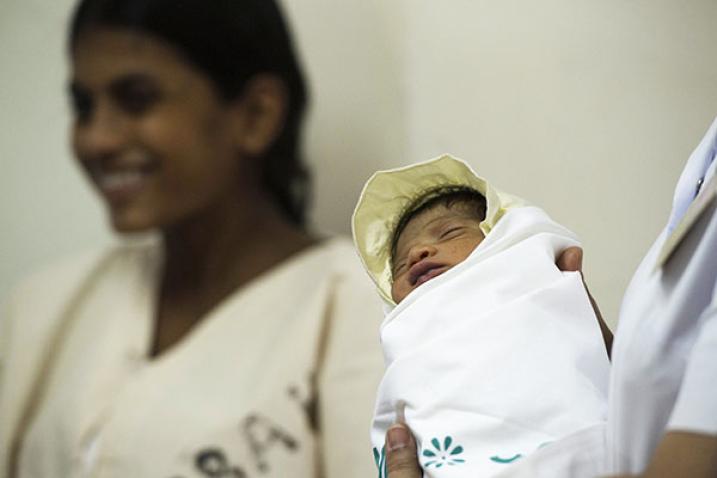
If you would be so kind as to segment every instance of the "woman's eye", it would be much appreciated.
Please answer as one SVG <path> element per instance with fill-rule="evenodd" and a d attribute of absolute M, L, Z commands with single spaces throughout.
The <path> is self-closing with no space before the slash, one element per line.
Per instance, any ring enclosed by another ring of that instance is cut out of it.
<path fill-rule="evenodd" d="M 70 93 L 70 105 L 73 114 L 77 121 L 83 122 L 90 116 L 93 105 L 90 95 L 73 87 Z"/>
<path fill-rule="evenodd" d="M 138 115 L 146 112 L 152 107 L 158 98 L 158 94 L 154 91 L 141 88 L 121 92 L 123 93 L 118 96 L 117 100 L 122 109 L 131 114 Z"/>
<path fill-rule="evenodd" d="M 119 107 L 126 112 L 132 115 L 140 115 L 147 112 L 153 106 L 157 103 L 160 98 L 160 94 L 158 88 L 145 79 L 141 78 L 129 78 L 119 82 L 113 88 L 113 96 Z"/>

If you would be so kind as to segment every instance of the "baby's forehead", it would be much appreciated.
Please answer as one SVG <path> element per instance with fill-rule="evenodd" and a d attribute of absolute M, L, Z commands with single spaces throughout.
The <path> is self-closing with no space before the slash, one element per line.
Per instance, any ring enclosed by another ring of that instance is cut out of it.
<path fill-rule="evenodd" d="M 412 214 L 406 221 L 402 233 L 407 232 L 408 228 L 415 229 L 413 228 L 423 229 L 434 223 L 446 218 L 465 216 L 461 212 L 459 208 L 449 207 L 445 204 L 439 203 Z"/>
<path fill-rule="evenodd" d="M 468 204 L 456 203 L 448 205 L 444 203 L 438 203 L 417 212 L 407 219 L 404 226 L 397 237 L 396 245 L 404 242 L 422 232 L 433 227 L 438 227 L 447 221 L 453 219 L 462 219 L 475 220 L 477 224 L 481 221 L 469 210 Z"/>
<path fill-rule="evenodd" d="M 412 225 L 421 229 L 429 226 L 435 222 L 440 222 L 441 219 L 459 218 L 470 219 L 474 219 L 478 222 L 480 222 L 479 218 L 475 216 L 474 207 L 472 204 L 459 201 L 449 204 L 443 202 L 439 202 L 413 214 L 405 223 L 403 231 Z"/>

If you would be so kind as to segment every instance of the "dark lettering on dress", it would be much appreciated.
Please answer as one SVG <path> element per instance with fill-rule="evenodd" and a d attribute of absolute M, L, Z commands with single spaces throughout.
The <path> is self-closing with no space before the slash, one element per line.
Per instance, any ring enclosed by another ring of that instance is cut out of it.
<path fill-rule="evenodd" d="M 231 463 L 226 450 L 214 445 L 201 448 L 194 455 L 194 468 L 203 478 L 248 478 L 255 476 L 253 471 L 250 475 L 249 470 L 257 469 L 260 475 L 264 475 L 270 471 L 269 453 L 278 447 L 286 452 L 295 453 L 300 447 L 298 440 L 291 435 L 284 429 L 260 414 L 250 414 L 240 422 L 238 429 L 240 435 L 248 446 L 249 454 L 254 463 L 243 463 L 239 465 Z M 180 475 L 176 475 L 171 478 L 184 478 Z"/>
<path fill-rule="evenodd" d="M 235 466 L 231 466 L 223 451 L 216 448 L 208 448 L 198 453 L 195 458 L 195 463 L 196 469 L 206 477 L 211 478 L 248 478 L 243 469 Z"/>
<path fill-rule="evenodd" d="M 256 414 L 247 417 L 240 427 L 248 443 L 256 463 L 258 470 L 262 473 L 267 473 L 270 468 L 266 456 L 268 451 L 277 446 L 282 447 L 289 451 L 294 452 L 299 448 L 299 442 L 287 432 L 266 418 Z"/>

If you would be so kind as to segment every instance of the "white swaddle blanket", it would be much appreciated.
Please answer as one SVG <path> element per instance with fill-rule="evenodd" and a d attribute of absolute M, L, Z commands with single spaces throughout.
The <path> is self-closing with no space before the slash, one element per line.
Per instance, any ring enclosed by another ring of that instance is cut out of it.
<path fill-rule="evenodd" d="M 387 368 L 379 390 L 371 436 L 380 477 L 385 476 L 384 432 L 396 419 L 396 409 L 405 405 L 405 420 L 417 439 L 421 464 L 427 477 L 488 477 L 505 471 L 515 462 L 552 441 L 584 429 L 598 426 L 605 421 L 609 364 L 599 327 L 578 273 L 563 273 L 554 265 L 557 253 L 578 243 L 574 235 L 534 206 L 511 209 L 464 262 L 417 288 L 387 315 L 380 329 Z"/>

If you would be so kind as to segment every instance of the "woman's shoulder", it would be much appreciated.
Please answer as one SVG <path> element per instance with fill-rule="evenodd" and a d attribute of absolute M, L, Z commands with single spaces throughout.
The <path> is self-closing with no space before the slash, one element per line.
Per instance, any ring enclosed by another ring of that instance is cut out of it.
<path fill-rule="evenodd" d="M 377 292 L 369 276 L 364 269 L 351 241 L 344 237 L 339 236 L 325 240 L 319 247 L 323 248 L 322 253 L 326 255 L 324 270 L 331 275 L 333 298 L 338 309 L 352 309 L 356 311 L 368 311 L 373 310 L 378 318 L 382 318 L 381 301 Z"/>
<path fill-rule="evenodd" d="M 104 266 L 112 263 L 143 262 L 150 258 L 158 255 L 159 249 L 154 241 L 144 240 L 142 241 L 124 241 L 88 249 L 63 256 L 47 264 L 25 276 L 13 289 L 7 299 L 10 308 L 19 306 L 40 309 L 54 309 L 64 302 L 94 274 Z"/>
<path fill-rule="evenodd" d="M 11 300 L 16 301 L 26 297 L 34 301 L 41 297 L 44 302 L 46 294 L 57 295 L 63 290 L 75 283 L 87 274 L 109 251 L 105 248 L 96 248 L 67 255 L 53 261 L 32 272 L 23 278 L 15 287 L 11 293 Z"/>
<path fill-rule="evenodd" d="M 370 288 L 371 282 L 369 277 L 364 270 L 352 242 L 347 238 L 343 236 L 334 236 L 324 239 L 313 248 L 315 253 L 321 255 L 321 262 L 324 266 L 324 270 L 338 279 L 350 282 L 359 287 L 363 286 Z"/>
<path fill-rule="evenodd" d="M 322 239 L 314 248 L 327 257 L 333 270 L 342 271 L 353 274 L 361 273 L 360 263 L 352 243 L 349 239 L 343 236 L 333 236 Z"/>
<path fill-rule="evenodd" d="M 0 322 L 0 358 L 3 362 L 14 363 L 27 363 L 29 355 L 35 357 L 48 346 L 49 341 L 61 320 L 62 314 L 96 265 L 106 253 L 103 249 L 94 249 L 70 255 L 57 260 L 30 274 L 17 284 L 3 302 L 3 315 Z M 29 348 L 22 344 L 33 344 Z M 9 367 L 3 374 L 9 373 Z"/>

